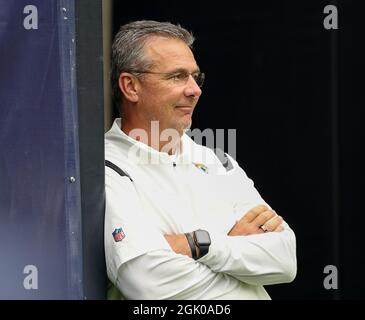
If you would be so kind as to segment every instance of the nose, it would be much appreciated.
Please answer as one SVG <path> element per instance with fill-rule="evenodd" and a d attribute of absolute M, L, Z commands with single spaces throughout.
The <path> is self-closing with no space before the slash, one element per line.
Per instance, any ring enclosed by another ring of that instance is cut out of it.
<path fill-rule="evenodd" d="M 184 94 L 188 97 L 192 97 L 199 98 L 202 93 L 202 91 L 192 76 L 193 75 L 190 75 L 185 87 Z"/>

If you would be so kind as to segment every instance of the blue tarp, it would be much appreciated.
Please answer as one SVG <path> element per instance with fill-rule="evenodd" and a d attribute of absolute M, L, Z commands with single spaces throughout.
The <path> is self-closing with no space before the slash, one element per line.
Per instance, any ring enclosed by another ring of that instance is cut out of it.
<path fill-rule="evenodd" d="M 75 76 L 74 23 L 74 1 L 40 0 L 0 0 L 0 299 L 82 299 L 82 266 L 80 193 L 78 159 L 77 113 Z"/>

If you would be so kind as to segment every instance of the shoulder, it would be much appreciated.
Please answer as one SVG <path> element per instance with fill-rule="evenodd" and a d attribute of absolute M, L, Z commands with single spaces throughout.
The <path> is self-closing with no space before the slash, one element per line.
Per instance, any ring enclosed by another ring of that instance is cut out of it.
<path fill-rule="evenodd" d="M 117 119 L 114 123 L 112 127 L 109 131 L 105 133 L 105 173 L 107 178 L 111 177 L 115 178 L 126 177 L 132 180 L 129 173 L 130 169 L 130 161 L 128 161 L 128 153 L 129 147 L 128 142 L 123 138 L 118 125 Z"/>

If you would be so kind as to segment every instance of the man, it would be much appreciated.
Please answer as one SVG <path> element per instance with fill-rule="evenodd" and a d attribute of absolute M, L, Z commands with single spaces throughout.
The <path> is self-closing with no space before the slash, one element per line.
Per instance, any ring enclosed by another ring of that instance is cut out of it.
<path fill-rule="evenodd" d="M 296 254 L 294 233 L 283 220 L 263 200 L 248 177 L 235 160 L 228 156 L 197 144 L 184 133 L 191 125 L 193 111 L 202 92 L 201 88 L 204 78 L 195 60 L 191 49 L 194 39 L 192 35 L 180 26 L 152 21 L 138 21 L 122 26 L 113 43 L 111 75 L 114 99 L 120 109 L 121 116 L 106 134 L 106 194 L 105 247 L 108 277 L 127 299 L 270 299 L 262 285 L 289 282 L 296 276 Z"/>

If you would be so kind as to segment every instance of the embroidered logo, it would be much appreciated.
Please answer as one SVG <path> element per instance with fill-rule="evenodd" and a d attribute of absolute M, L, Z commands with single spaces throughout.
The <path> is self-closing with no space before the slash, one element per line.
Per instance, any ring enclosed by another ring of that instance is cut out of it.
<path fill-rule="evenodd" d="M 205 164 L 199 163 L 193 163 L 196 167 L 197 168 L 204 172 L 204 173 L 208 173 L 208 169 L 207 166 L 203 165 Z"/>
<path fill-rule="evenodd" d="M 115 241 L 116 242 L 122 241 L 125 237 L 125 233 L 123 232 L 122 228 L 116 228 L 113 232 L 112 234 Z"/>

